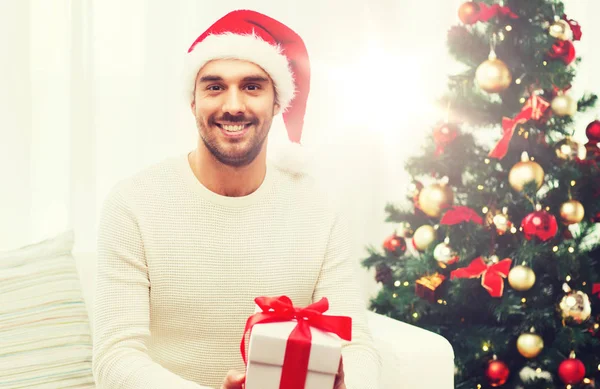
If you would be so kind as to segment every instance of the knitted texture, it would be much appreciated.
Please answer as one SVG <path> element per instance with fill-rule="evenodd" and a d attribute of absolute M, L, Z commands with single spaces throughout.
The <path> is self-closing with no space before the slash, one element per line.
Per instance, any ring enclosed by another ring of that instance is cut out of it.
<path fill-rule="evenodd" d="M 246 319 L 255 311 L 254 297 L 288 295 L 297 306 L 305 306 L 326 296 L 330 302 L 330 309 L 326 314 L 351 316 L 353 320 L 353 342 L 343 344 L 343 353 L 347 389 L 377 389 L 380 361 L 367 328 L 365 307 L 360 297 L 359 283 L 350 251 L 351 244 L 347 225 L 324 194 L 308 176 L 289 174 L 270 164 L 261 186 L 250 195 L 241 197 L 224 197 L 211 192 L 199 182 L 190 168 L 186 154 L 162 161 L 117 184 L 106 198 L 101 212 L 98 240 L 98 273 L 95 308 L 93 372 L 99 388 L 150 389 L 180 389 L 219 388 L 229 369 L 245 370 L 239 347 Z"/>

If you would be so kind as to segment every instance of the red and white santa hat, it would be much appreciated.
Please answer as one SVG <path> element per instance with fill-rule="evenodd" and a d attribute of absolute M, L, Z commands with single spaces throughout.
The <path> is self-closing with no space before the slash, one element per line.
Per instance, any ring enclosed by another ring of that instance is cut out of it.
<path fill-rule="evenodd" d="M 197 74 L 207 62 L 217 59 L 237 59 L 244 60 L 257 64 L 271 77 L 275 87 L 277 102 L 281 107 L 289 140 L 296 145 L 300 144 L 310 85 L 310 65 L 307 50 L 301 37 L 291 29 L 277 20 L 251 10 L 237 10 L 227 14 L 217 21 L 196 39 L 187 52 L 184 68 L 185 74 L 185 88 L 188 97 L 192 102 Z M 300 153 L 295 146 L 286 150 L 285 154 L 278 157 L 281 166 L 291 171 L 301 171 Z"/>

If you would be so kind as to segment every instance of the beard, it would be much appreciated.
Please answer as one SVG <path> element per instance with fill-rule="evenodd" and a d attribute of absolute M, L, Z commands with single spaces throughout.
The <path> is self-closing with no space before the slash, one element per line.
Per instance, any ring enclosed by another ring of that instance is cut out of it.
<path fill-rule="evenodd" d="M 244 116 L 234 116 L 226 113 L 222 117 L 217 119 L 214 115 L 210 116 L 205 122 L 202 117 L 196 117 L 196 122 L 200 137 L 205 146 L 217 161 L 227 166 L 234 167 L 241 167 L 246 166 L 253 162 L 260 153 L 263 147 L 268 135 L 272 121 L 272 117 L 259 126 L 259 121 L 255 118 L 251 118 Z M 221 141 L 219 136 L 214 133 L 218 121 L 224 121 L 236 123 L 250 123 L 255 129 L 246 145 L 243 145 L 239 142 L 232 141 L 233 144 L 238 143 L 240 147 L 237 147 L 233 150 Z"/>

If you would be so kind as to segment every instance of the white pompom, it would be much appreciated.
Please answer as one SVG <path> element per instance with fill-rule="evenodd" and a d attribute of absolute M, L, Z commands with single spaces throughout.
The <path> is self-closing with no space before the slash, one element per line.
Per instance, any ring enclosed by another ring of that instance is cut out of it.
<path fill-rule="evenodd" d="M 301 175 L 309 173 L 311 162 L 310 153 L 306 148 L 306 147 L 299 144 L 288 141 L 274 146 L 272 150 L 269 150 L 270 154 L 269 159 L 277 166 L 281 169 L 295 175 Z"/>
<path fill-rule="evenodd" d="M 520 378 L 525 384 L 535 379 L 543 379 L 547 381 L 552 382 L 553 381 L 551 373 L 544 371 L 537 371 L 527 366 L 525 366 L 519 373 Z"/>

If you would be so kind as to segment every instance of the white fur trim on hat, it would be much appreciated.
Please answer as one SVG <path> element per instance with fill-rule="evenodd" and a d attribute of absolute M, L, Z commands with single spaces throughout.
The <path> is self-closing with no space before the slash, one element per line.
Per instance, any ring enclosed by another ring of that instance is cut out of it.
<path fill-rule="evenodd" d="M 289 142 L 284 142 L 284 143 L 271 146 L 267 155 L 269 160 L 276 166 L 282 170 L 295 175 L 311 174 L 313 167 L 311 161 L 314 159 L 312 153 L 303 146 L 297 143 Z"/>
<path fill-rule="evenodd" d="M 194 92 L 197 75 L 200 70 L 207 62 L 217 59 L 237 59 L 252 62 L 261 67 L 271 78 L 274 84 L 278 102 L 283 112 L 288 108 L 295 95 L 295 86 L 293 74 L 287 58 L 282 52 L 280 47 L 271 44 L 254 34 L 246 34 L 224 33 L 222 34 L 210 35 L 196 45 L 191 52 L 187 53 L 184 68 L 184 77 L 186 98 L 190 101 L 194 99 Z"/>

